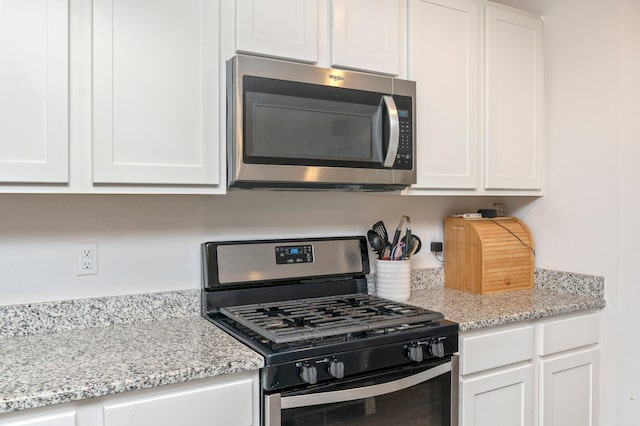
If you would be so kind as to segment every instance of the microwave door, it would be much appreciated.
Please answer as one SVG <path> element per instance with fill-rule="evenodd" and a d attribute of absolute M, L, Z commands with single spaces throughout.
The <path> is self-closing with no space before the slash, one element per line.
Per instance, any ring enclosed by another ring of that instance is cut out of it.
<path fill-rule="evenodd" d="M 309 94 L 319 90 L 306 84 L 289 82 L 285 84 L 267 79 L 254 78 L 244 96 L 244 118 L 243 161 L 248 164 L 284 165 L 308 167 L 337 167 L 367 169 L 383 169 L 388 162 L 392 167 L 398 145 L 398 116 L 393 97 L 341 88 L 324 88 L 321 94 Z M 387 142 L 384 133 L 390 133 Z M 387 123 L 382 123 L 385 115 Z M 388 132 L 382 131 L 387 126 Z"/>

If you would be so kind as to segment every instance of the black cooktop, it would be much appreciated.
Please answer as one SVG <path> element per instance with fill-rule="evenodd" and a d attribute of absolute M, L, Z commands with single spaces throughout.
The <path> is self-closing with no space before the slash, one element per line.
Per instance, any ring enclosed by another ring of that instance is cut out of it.
<path fill-rule="evenodd" d="M 311 339 L 339 336 L 349 336 L 355 333 L 370 335 L 387 334 L 393 331 L 413 327 L 417 324 L 428 324 L 444 318 L 442 314 L 425 309 L 376 297 L 368 294 L 357 294 L 352 294 L 301 299 L 296 299 L 267 303 L 262 303 L 225 307 L 220 308 L 220 312 L 258 334 L 276 343 L 304 341 Z"/>

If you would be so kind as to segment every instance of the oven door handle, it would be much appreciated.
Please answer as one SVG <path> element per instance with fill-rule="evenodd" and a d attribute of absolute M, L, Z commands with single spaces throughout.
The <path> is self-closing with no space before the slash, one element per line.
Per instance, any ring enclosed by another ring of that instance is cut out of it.
<path fill-rule="evenodd" d="M 399 126 L 399 120 L 397 108 L 393 97 L 388 95 L 383 95 L 383 101 L 387 110 L 389 133 L 388 147 L 383 166 L 387 168 L 392 167 L 396 159 L 399 143 L 399 135 L 400 131 Z"/>
<path fill-rule="evenodd" d="M 414 375 L 390 382 L 363 387 L 329 392 L 315 393 L 285 397 L 280 398 L 281 405 L 280 409 L 286 409 L 342 402 L 378 396 L 400 391 L 427 381 L 446 373 L 451 372 L 452 366 L 452 362 L 447 362 L 430 369 L 421 372 Z"/>

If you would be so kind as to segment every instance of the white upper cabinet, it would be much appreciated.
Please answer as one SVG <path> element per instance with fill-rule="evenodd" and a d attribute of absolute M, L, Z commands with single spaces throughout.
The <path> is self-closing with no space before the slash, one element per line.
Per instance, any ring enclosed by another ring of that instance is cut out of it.
<path fill-rule="evenodd" d="M 396 0 L 331 0 L 331 65 L 337 67 L 376 72 L 393 75 L 400 75 L 401 2 Z"/>
<path fill-rule="evenodd" d="M 417 187 L 436 188 L 475 189 L 479 183 L 479 145 L 478 118 L 479 111 L 478 96 L 479 91 L 478 62 L 478 5 L 475 1 L 463 0 L 410 0 L 410 78 L 417 81 L 417 130 L 416 134 L 417 150 Z"/>
<path fill-rule="evenodd" d="M 219 96 L 218 3 L 206 0 L 94 0 L 93 77 L 93 182 L 109 184 L 217 184 L 219 179 L 218 108 Z"/>
<path fill-rule="evenodd" d="M 318 62 L 318 30 L 318 9 L 317 0 L 237 0 L 236 7 L 236 17 L 235 50 L 240 53 L 249 53 L 313 63 Z"/>
<path fill-rule="evenodd" d="M 542 189 L 543 133 L 543 34 L 542 23 L 540 19 L 488 5 L 486 11 L 486 112 L 485 125 L 487 154 L 486 159 L 486 180 L 485 185 L 487 189 Z"/>
<path fill-rule="evenodd" d="M 480 0 L 410 0 L 409 77 L 417 82 L 418 94 L 416 134 L 417 182 L 409 193 L 428 193 L 470 195 L 540 195 L 543 188 L 544 101 L 543 72 L 543 29 L 540 17 Z"/>
<path fill-rule="evenodd" d="M 68 133 L 69 110 L 68 105 L 68 0 L 0 0 L 0 182 L 13 183 L 67 183 L 69 174 L 68 157 L 69 144 Z"/>

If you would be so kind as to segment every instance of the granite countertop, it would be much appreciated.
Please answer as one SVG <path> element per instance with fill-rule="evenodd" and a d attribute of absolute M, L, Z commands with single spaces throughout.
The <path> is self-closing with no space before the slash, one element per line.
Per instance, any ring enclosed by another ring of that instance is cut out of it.
<path fill-rule="evenodd" d="M 162 319 L 156 321 L 67 330 L 46 334 L 0 337 L 0 413 L 8 412 L 113 394 L 123 392 L 244 371 L 257 370 L 263 366 L 263 358 L 240 343 L 201 317 L 193 315 L 179 318 Z"/>
<path fill-rule="evenodd" d="M 605 299 L 597 296 L 582 296 L 573 294 L 561 293 L 555 290 L 537 288 L 485 295 L 475 294 L 444 288 L 414 290 L 408 303 L 443 313 L 446 319 L 459 323 L 459 331 L 463 332 L 488 327 L 503 325 L 516 322 L 586 310 L 605 307 Z"/>
<path fill-rule="evenodd" d="M 580 311 L 603 308 L 606 304 L 604 296 L 605 292 L 604 277 L 591 275 L 542 269 L 535 269 L 535 287 L 529 290 L 519 290 L 483 295 L 444 288 L 444 270 L 440 268 L 413 271 L 411 278 L 411 298 L 407 303 L 444 313 L 445 318 L 458 323 L 460 332 L 546 317 Z M 369 279 L 370 291 L 374 291 L 375 279 Z"/>
<path fill-rule="evenodd" d="M 0 413 L 8 412 L 108 395 L 117 393 L 262 368 L 263 358 L 199 316 L 200 290 L 182 291 L 7 306 L 0 306 Z M 461 332 L 560 314 L 604 307 L 604 278 L 537 269 L 535 288 L 491 295 L 472 294 L 444 288 L 442 268 L 412 271 L 412 296 L 408 303 L 442 312 L 446 318 L 459 323 Z M 370 291 L 375 291 L 375 276 L 369 276 Z"/>

